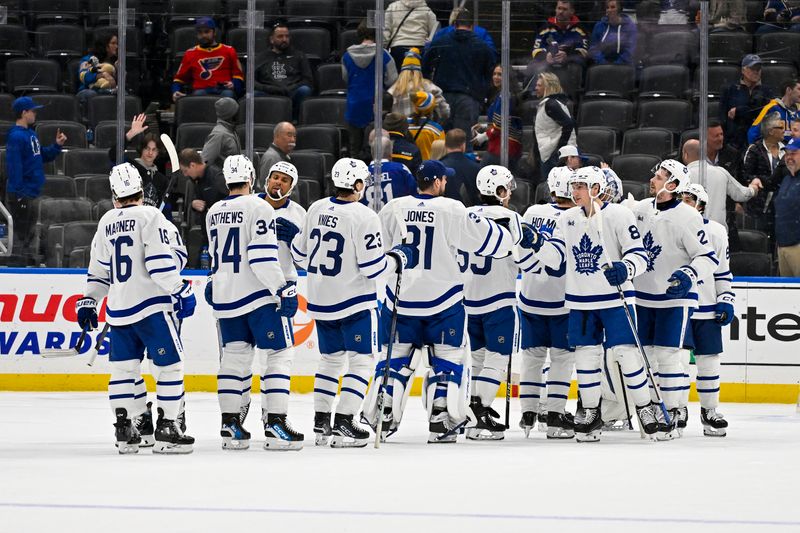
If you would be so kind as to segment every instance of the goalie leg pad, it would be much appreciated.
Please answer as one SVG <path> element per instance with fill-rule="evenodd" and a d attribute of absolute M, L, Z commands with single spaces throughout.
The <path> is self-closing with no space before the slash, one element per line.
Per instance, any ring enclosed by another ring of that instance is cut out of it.
<path fill-rule="evenodd" d="M 464 347 L 456 347 L 445 345 L 435 345 L 429 348 L 429 359 L 431 367 L 423 389 L 427 393 L 422 397 L 429 414 L 434 405 L 447 408 L 448 414 L 458 424 L 466 419 L 470 395 L 470 381 L 471 363 L 469 350 Z"/>
<path fill-rule="evenodd" d="M 544 393 L 546 387 L 543 376 L 543 369 L 547 356 L 547 347 L 526 348 L 520 352 L 521 358 L 521 366 L 519 394 L 521 406 L 523 412 L 531 411 L 535 412 L 539 412 L 539 408 L 540 400 Z"/>
<path fill-rule="evenodd" d="M 408 343 L 394 343 L 392 350 L 392 356 L 385 400 L 384 409 L 391 408 L 392 428 L 396 429 L 401 420 L 410 391 L 415 370 L 420 364 L 422 359 L 419 351 Z M 377 419 L 376 407 L 380 387 L 386 367 L 386 352 L 381 352 L 382 359 L 377 363 L 373 380 L 373 384 L 364 403 L 363 413 L 365 418 L 373 425 Z"/>
<path fill-rule="evenodd" d="M 585 408 L 595 408 L 599 407 L 601 395 L 601 366 L 603 354 L 603 349 L 601 345 L 593 345 L 589 346 L 577 346 L 575 352 L 575 361 L 578 385 L 582 403 Z"/>
<path fill-rule="evenodd" d="M 243 404 L 242 399 L 243 393 L 246 388 L 248 397 L 252 379 L 253 346 L 245 341 L 236 341 L 225 344 L 217 378 L 218 382 L 217 387 L 219 405 L 222 413 L 239 413 Z"/>
<path fill-rule="evenodd" d="M 184 372 L 183 361 L 164 366 L 152 365 L 153 376 L 156 381 L 156 390 L 158 407 L 162 409 L 164 414 L 164 419 L 176 421 L 182 410 L 184 394 L 184 384 L 183 380 Z"/>
<path fill-rule="evenodd" d="M 339 378 L 345 359 L 345 351 L 339 351 L 334 353 L 322 354 L 321 356 L 314 382 L 314 406 L 315 412 L 319 412 L 330 413 L 336 396 L 339 384 Z"/>
<path fill-rule="evenodd" d="M 347 373 L 342 378 L 341 396 L 337 409 L 337 414 L 349 415 L 353 415 L 358 412 L 365 397 L 369 381 L 370 374 L 374 365 L 372 354 L 365 354 L 347 350 L 346 354 L 349 364 Z"/>
<path fill-rule="evenodd" d="M 113 361 L 110 363 L 112 368 L 109 383 L 108 390 L 112 413 L 116 413 L 116 408 L 124 408 L 128 414 L 129 418 L 134 418 L 145 411 L 137 412 L 137 405 L 147 399 L 145 390 L 145 396 L 137 400 L 137 383 L 141 382 L 138 390 L 144 389 L 144 383 L 140 372 L 141 362 L 137 359 L 131 359 L 122 361 Z"/>
<path fill-rule="evenodd" d="M 701 407 L 705 409 L 716 409 L 719 405 L 720 379 L 720 354 L 713 354 L 711 355 L 701 355 L 696 357 L 697 377 L 696 386 L 700 401 Z"/>
<path fill-rule="evenodd" d="M 549 352 L 551 361 L 546 383 L 547 389 L 547 400 L 546 404 L 548 412 L 553 412 L 564 413 L 569 391 L 571 378 L 575 362 L 575 352 L 569 350 L 557 348 L 550 348 Z"/>
<path fill-rule="evenodd" d="M 674 409 L 678 407 L 683 387 L 683 368 L 681 362 L 681 350 L 677 348 L 658 346 L 654 346 L 653 351 L 654 357 L 658 362 L 658 376 L 659 386 L 665 406 L 669 409 Z"/>
<path fill-rule="evenodd" d="M 619 367 L 615 348 L 605 350 L 601 387 L 602 389 L 601 417 L 604 423 L 604 429 L 615 429 L 614 422 L 627 420 L 627 414 L 625 408 L 625 400 L 622 395 L 626 393 L 624 386 L 620 379 Z"/>
<path fill-rule="evenodd" d="M 650 404 L 650 394 L 649 381 L 643 365 L 642 357 L 637 348 L 631 345 L 619 345 L 612 348 L 614 354 L 622 369 L 626 388 L 627 388 L 635 406 L 640 407 Z"/>
<path fill-rule="evenodd" d="M 283 415 L 287 414 L 290 391 L 290 384 L 291 368 L 294 357 L 294 348 L 275 350 L 256 348 L 256 354 L 260 362 L 261 374 L 261 386 L 260 393 L 262 410 L 269 414 L 279 414 Z"/>
<path fill-rule="evenodd" d="M 508 362 L 508 356 L 496 352 L 486 351 L 483 367 L 479 375 L 473 375 L 472 382 L 474 389 L 472 394 L 479 397 L 482 405 L 485 407 L 489 407 L 496 396 L 502 380 L 505 380 Z M 472 364 L 473 372 L 476 365 Z"/>

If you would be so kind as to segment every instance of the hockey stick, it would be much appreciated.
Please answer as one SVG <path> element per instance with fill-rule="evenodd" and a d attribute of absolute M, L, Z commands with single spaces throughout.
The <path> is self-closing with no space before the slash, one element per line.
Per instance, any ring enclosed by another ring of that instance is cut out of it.
<path fill-rule="evenodd" d="M 160 139 L 166 150 L 170 160 L 171 171 L 172 171 L 166 190 L 159 206 L 159 211 L 163 211 L 170 194 L 171 189 L 175 180 L 176 174 L 179 168 L 179 160 L 175 146 L 170 137 L 166 134 L 161 134 Z"/>
<path fill-rule="evenodd" d="M 510 429 L 510 407 L 512 391 L 512 363 L 513 349 L 512 352 L 509 356 L 509 359 L 507 369 L 506 391 L 505 398 L 505 429 L 508 430 Z"/>
<path fill-rule="evenodd" d="M 106 322 L 101 332 L 97 338 L 96 342 L 91 351 L 92 352 L 87 365 L 91 367 L 94 363 L 97 357 L 100 348 L 104 340 L 107 335 L 110 328 L 110 324 Z"/>
<path fill-rule="evenodd" d="M 627 388 L 625 384 L 624 379 L 623 373 L 619 361 L 616 361 L 616 364 L 623 390 L 622 390 L 628 425 L 629 430 L 634 430 L 633 425 L 631 419 L 631 413 L 630 411 L 627 393 Z M 643 430 L 640 424 L 640 431 L 644 437 Z"/>
<path fill-rule="evenodd" d="M 81 346 L 83 345 L 85 338 L 88 332 L 88 323 L 82 330 L 75 346 L 71 348 L 63 349 L 51 349 L 43 350 L 40 355 L 44 358 L 55 358 L 70 357 L 79 355 Z"/>
<path fill-rule="evenodd" d="M 395 288 L 395 296 L 393 304 L 390 332 L 387 348 L 387 356 L 385 361 L 384 372 L 381 380 L 380 387 L 376 401 L 376 409 L 377 419 L 375 428 L 375 435 L 374 448 L 379 449 L 384 415 L 383 414 L 386 390 L 388 385 L 388 380 L 391 369 L 390 365 L 391 361 L 393 345 L 394 345 L 397 325 L 399 297 L 400 293 L 402 276 L 402 270 L 397 276 L 397 282 Z"/>

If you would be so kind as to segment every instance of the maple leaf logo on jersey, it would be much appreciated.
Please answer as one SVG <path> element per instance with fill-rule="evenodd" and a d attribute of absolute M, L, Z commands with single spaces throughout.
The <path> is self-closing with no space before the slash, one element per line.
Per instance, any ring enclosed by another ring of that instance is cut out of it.
<path fill-rule="evenodd" d="M 213 56 L 199 59 L 198 62 L 201 69 L 200 78 L 204 80 L 210 79 L 212 75 L 212 71 L 217 70 L 223 64 L 224 60 L 224 56 Z"/>
<path fill-rule="evenodd" d="M 650 231 L 645 236 L 643 240 L 643 245 L 647 254 L 647 272 L 654 271 L 654 264 L 657 258 L 660 254 L 662 250 L 662 246 L 658 245 L 654 245 L 654 240 Z"/>
<path fill-rule="evenodd" d="M 581 274 L 590 275 L 599 271 L 599 263 L 603 249 L 601 245 L 594 246 L 588 235 L 584 234 L 580 241 L 579 246 L 573 246 L 572 251 L 574 255 L 576 263 L 576 271 Z"/>

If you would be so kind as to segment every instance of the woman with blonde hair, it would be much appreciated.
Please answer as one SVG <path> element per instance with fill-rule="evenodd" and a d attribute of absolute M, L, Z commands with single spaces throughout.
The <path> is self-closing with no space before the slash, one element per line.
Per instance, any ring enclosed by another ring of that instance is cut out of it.
<path fill-rule="evenodd" d="M 558 150 L 568 144 L 577 145 L 574 121 L 570 114 L 567 104 L 568 98 L 563 92 L 558 77 L 549 71 L 538 74 L 535 89 L 536 96 L 540 99 L 538 106 L 534 124 L 533 154 L 537 157 L 540 167 L 540 175 L 545 179 L 548 175 L 550 170 L 558 164 Z"/>
<path fill-rule="evenodd" d="M 446 149 L 445 140 L 441 139 L 437 139 L 431 143 L 430 152 L 430 159 L 435 160 L 439 160 L 446 155 Z"/>
<path fill-rule="evenodd" d="M 411 48 L 405 55 L 399 75 L 396 81 L 388 91 L 393 97 L 392 111 L 402 114 L 407 117 L 414 113 L 414 105 L 411 97 L 420 90 L 433 95 L 435 103 L 434 115 L 437 121 L 442 122 L 450 116 L 450 108 L 443 96 L 441 89 L 428 79 L 423 78 L 421 70 L 421 58 L 419 49 Z"/>

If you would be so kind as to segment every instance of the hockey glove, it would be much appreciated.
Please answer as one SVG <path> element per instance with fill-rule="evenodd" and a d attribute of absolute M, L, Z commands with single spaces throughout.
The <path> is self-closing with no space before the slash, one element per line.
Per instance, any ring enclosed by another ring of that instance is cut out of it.
<path fill-rule="evenodd" d="M 276 228 L 277 240 L 290 244 L 295 236 L 300 230 L 300 228 L 287 219 L 279 217 L 276 220 Z"/>
<path fill-rule="evenodd" d="M 666 291 L 667 298 L 676 299 L 684 298 L 690 291 L 693 285 L 693 281 L 692 278 L 686 269 L 679 269 L 674 272 L 668 280 L 669 286 Z"/>
<path fill-rule="evenodd" d="M 610 285 L 616 287 L 620 286 L 623 283 L 633 277 L 633 265 L 627 261 L 615 261 L 608 265 L 604 268 L 603 273 Z"/>
<path fill-rule="evenodd" d="M 193 292 L 190 282 L 184 280 L 181 285 L 172 294 L 173 306 L 176 317 L 180 320 L 190 317 L 193 315 L 196 305 L 196 298 Z"/>
<path fill-rule="evenodd" d="M 726 326 L 730 324 L 734 317 L 733 297 L 729 295 L 725 295 L 715 304 L 715 320 L 722 326 Z"/>
<path fill-rule="evenodd" d="M 209 306 L 213 307 L 213 295 L 212 276 L 208 276 L 206 285 L 204 291 L 204 297 Z"/>
<path fill-rule="evenodd" d="M 279 289 L 277 294 L 280 299 L 279 307 L 277 311 L 280 316 L 290 318 L 296 314 L 298 307 L 297 291 L 295 282 L 291 281 L 286 283 L 283 287 Z"/>
<path fill-rule="evenodd" d="M 87 329 L 88 332 L 98 327 L 98 316 L 96 308 L 96 301 L 90 297 L 83 297 L 76 302 L 77 323 L 83 329 Z"/>
<path fill-rule="evenodd" d="M 405 268 L 414 268 L 416 265 L 414 261 L 414 251 L 412 247 L 404 244 L 399 244 L 386 252 L 386 255 L 393 258 L 396 262 L 395 271 L 396 274 L 400 274 Z"/>

